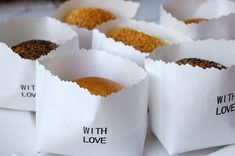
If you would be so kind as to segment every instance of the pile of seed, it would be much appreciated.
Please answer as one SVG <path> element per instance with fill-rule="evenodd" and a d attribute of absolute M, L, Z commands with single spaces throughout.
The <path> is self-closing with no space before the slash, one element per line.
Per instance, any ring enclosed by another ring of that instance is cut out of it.
<path fill-rule="evenodd" d="M 123 86 L 118 83 L 108 79 L 99 77 L 83 77 L 85 78 L 81 78 L 75 81 L 80 87 L 88 89 L 92 94 L 97 95 L 103 96 L 105 97 L 112 94 L 112 93 L 116 93 L 122 90 L 123 88 Z"/>
<path fill-rule="evenodd" d="M 12 47 L 12 49 L 15 53 L 19 54 L 22 58 L 26 59 L 35 60 L 39 58 L 44 55 L 47 55 L 50 51 L 55 50 L 58 46 L 58 45 L 49 41 L 39 40 L 31 40 L 29 41 L 23 42 L 17 45 Z"/>
<path fill-rule="evenodd" d="M 116 41 L 122 42 L 126 45 L 132 46 L 136 49 L 142 52 L 149 53 L 153 52 L 153 50 L 160 46 L 166 45 L 166 42 L 160 39 L 149 35 L 132 29 L 130 28 L 124 27 L 126 28 L 119 28 L 115 29 L 112 31 L 108 32 L 107 36 L 114 39 Z"/>
<path fill-rule="evenodd" d="M 90 30 L 94 29 L 97 26 L 108 21 L 116 19 L 116 16 L 112 13 L 109 11 L 104 9 L 96 8 L 83 8 L 72 11 L 65 20 L 65 23 L 72 24 L 70 25 L 75 25 L 78 27 L 82 28 L 86 28 Z"/>
<path fill-rule="evenodd" d="M 198 66 L 205 69 L 208 68 L 215 68 L 220 70 L 222 69 L 226 69 L 226 67 L 220 64 L 216 63 L 212 61 L 204 60 L 196 58 L 186 58 L 188 59 L 183 59 L 176 62 L 176 63 L 180 65 L 184 65 L 188 64 L 194 67 L 197 66 Z"/>

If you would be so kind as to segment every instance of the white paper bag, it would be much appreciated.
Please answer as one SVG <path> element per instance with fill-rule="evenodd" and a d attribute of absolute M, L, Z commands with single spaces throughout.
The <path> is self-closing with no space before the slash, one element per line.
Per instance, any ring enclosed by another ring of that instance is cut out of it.
<path fill-rule="evenodd" d="M 116 42 L 111 38 L 106 37 L 105 33 L 106 34 L 116 28 L 123 27 L 128 27 L 141 32 L 148 34 L 152 36 L 158 37 L 163 40 L 167 41 L 168 44 L 172 44 L 185 42 L 186 41 L 191 41 L 191 39 L 187 36 L 175 30 L 168 27 L 167 27 L 153 23 L 143 21 L 139 21 L 127 19 L 120 19 L 112 21 L 111 21 L 101 25 L 101 26 L 97 27 L 100 31 L 101 32 L 94 30 L 93 33 L 92 44 L 92 48 L 103 50 L 105 50 L 116 55 L 119 55 L 125 58 L 127 58 L 131 60 L 139 65 L 143 67 L 144 65 L 144 59 L 150 54 L 148 53 L 143 53 L 137 50 L 131 46 L 125 45 L 121 42 Z M 155 50 L 153 52 L 157 50 L 155 48 Z"/>
<path fill-rule="evenodd" d="M 97 0 L 70 0 L 61 5 L 56 11 L 54 15 L 55 18 L 63 22 L 64 22 L 64 19 L 68 16 L 70 12 L 76 9 L 88 7 L 92 7 L 105 9 L 111 11 L 118 18 L 133 18 L 136 14 L 140 5 L 138 2 L 127 1 L 121 0 L 101 0 L 103 1 Z M 74 30 L 79 34 L 80 41 L 79 39 L 81 49 L 82 48 L 86 48 L 87 49 L 91 48 L 89 43 L 91 43 L 92 33 L 92 31 L 90 31 L 84 28 L 79 28 L 75 26 L 73 26 Z"/>
<path fill-rule="evenodd" d="M 235 52 L 235 42 L 233 41 L 217 40 L 207 40 L 205 41 L 191 42 L 159 48 L 156 54 L 150 56 L 155 60 L 149 59 L 146 60 L 145 65 L 146 70 L 149 76 L 149 94 L 150 112 L 152 128 L 153 133 L 158 137 L 160 141 L 170 154 L 175 154 L 195 150 L 218 146 L 231 144 L 235 143 L 235 103 L 235 85 L 234 81 L 235 77 Z M 222 64 L 228 68 L 223 70 L 213 69 L 205 69 L 198 67 L 193 67 L 189 65 L 178 65 L 174 62 L 185 58 L 198 58 L 213 61 Z"/>
<path fill-rule="evenodd" d="M 27 150 L 35 151 L 36 139 L 35 117 L 35 113 L 31 112 L 18 111 L 14 110 L 0 109 L 0 155 L 3 156 L 11 156 L 12 151 L 29 151 Z"/>
<path fill-rule="evenodd" d="M 182 32 L 191 37 L 195 40 L 202 39 L 207 39 L 211 38 L 218 39 L 235 39 L 233 31 L 235 15 L 234 16 L 235 10 L 235 4 L 233 1 L 225 0 L 175 0 L 175 1 L 167 3 L 161 6 L 160 15 L 160 24 L 166 25 L 174 28 Z M 197 24 L 190 24 L 186 25 L 183 21 L 187 19 L 191 19 L 194 18 L 203 18 L 208 19 L 208 21 L 204 21 Z M 230 16 L 229 18 L 225 16 Z"/>
<path fill-rule="evenodd" d="M 158 140 L 152 133 L 149 133 L 147 136 L 145 147 L 145 149 L 144 156 L 170 156 L 166 150 Z M 175 156 L 204 156 L 208 154 L 213 152 L 217 153 L 218 150 L 219 152 L 222 147 L 215 147 L 213 148 L 205 149 L 201 150 L 188 152 L 174 155 Z M 228 156 L 226 155 L 219 155 L 222 156 Z M 214 155 L 212 156 L 216 156 L 218 155 Z"/>
<path fill-rule="evenodd" d="M 35 71 L 35 61 L 23 59 L 17 54 L 12 51 L 12 50 L 1 44 L 0 55 L 0 73 L 4 73 L 0 78 L 0 107 L 11 109 L 25 110 L 29 110 L 31 111 L 35 110 L 35 98 L 36 94 L 35 89 L 36 88 L 35 83 L 36 74 Z M 10 47 L 29 40 L 35 39 L 48 40 L 55 43 L 60 46 L 56 49 L 64 50 L 65 45 L 66 47 L 66 51 L 69 53 L 75 49 L 78 49 L 78 38 L 76 33 L 68 26 L 54 19 L 47 17 L 19 17 L 17 18 L 6 21 L 0 23 L 0 42 L 4 42 Z M 53 55 L 58 54 L 53 51 L 47 55 L 52 57 Z"/>
<path fill-rule="evenodd" d="M 37 64 L 37 80 L 37 97 L 36 101 L 37 105 L 37 114 L 36 118 L 37 124 L 37 136 L 38 140 L 37 149 L 41 152 L 61 154 L 77 156 L 83 155 L 96 156 L 142 156 L 147 126 L 147 79 L 144 70 L 128 60 L 107 53 L 103 51 L 93 50 L 80 50 L 71 55 L 56 56 L 54 59 L 46 59 Z M 107 78 L 119 83 L 126 88 L 121 91 L 107 97 L 103 97 L 91 95 L 86 89 L 80 88 L 77 84 L 71 81 L 86 76 L 94 76 Z"/>

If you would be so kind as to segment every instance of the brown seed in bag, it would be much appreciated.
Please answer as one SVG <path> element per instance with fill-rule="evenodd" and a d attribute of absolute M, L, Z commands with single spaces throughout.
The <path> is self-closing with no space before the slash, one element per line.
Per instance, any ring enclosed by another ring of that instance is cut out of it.
<path fill-rule="evenodd" d="M 185 58 L 187 59 L 183 59 L 176 62 L 179 65 L 184 65 L 188 64 L 194 67 L 197 66 L 198 66 L 204 69 L 209 68 L 215 68 L 220 70 L 225 69 L 226 69 L 226 67 L 220 64 L 216 63 L 212 61 L 204 60 L 196 58 Z"/>
<path fill-rule="evenodd" d="M 85 77 L 76 80 L 73 82 L 76 82 L 80 87 L 88 89 L 91 94 L 103 96 L 105 97 L 112 94 L 112 93 L 116 93 L 122 90 L 123 88 L 123 86 L 111 80 L 103 78 L 97 77 Z"/>
<path fill-rule="evenodd" d="M 55 50 L 58 46 L 58 45 L 49 41 L 41 40 L 32 40 L 24 42 L 23 42 L 12 47 L 12 49 L 15 53 L 19 54 L 22 58 L 26 59 L 35 60 L 39 58 L 44 55 L 47 55 L 50 51 Z"/>
<path fill-rule="evenodd" d="M 82 28 L 86 28 L 90 30 L 94 29 L 97 26 L 108 21 L 116 19 L 116 16 L 111 12 L 107 10 L 98 8 L 80 8 L 82 9 L 73 10 L 65 19 L 65 23 L 72 24 L 70 25 L 75 25 L 78 27 Z"/>
<path fill-rule="evenodd" d="M 197 24 L 203 21 L 208 21 L 208 19 L 202 18 L 192 18 L 194 19 L 190 19 L 184 20 L 184 23 L 188 25 L 189 24 L 195 24 L 193 23 Z"/>
<path fill-rule="evenodd" d="M 166 41 L 164 41 L 156 37 L 134 30 L 130 28 L 124 27 L 126 28 L 118 28 L 111 31 L 107 33 L 107 36 L 114 39 L 116 41 L 118 41 L 122 42 L 126 45 L 132 46 L 136 49 L 140 51 L 145 53 L 149 53 L 153 52 L 153 50 L 160 46 L 166 45 L 167 44 Z"/>

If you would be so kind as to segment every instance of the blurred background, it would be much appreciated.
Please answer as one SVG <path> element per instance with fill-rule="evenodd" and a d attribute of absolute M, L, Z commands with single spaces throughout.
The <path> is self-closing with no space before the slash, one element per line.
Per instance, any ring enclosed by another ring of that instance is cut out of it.
<path fill-rule="evenodd" d="M 60 4 L 64 2 L 64 0 L 0 0 L 0 20 L 4 20 L 17 16 L 52 16 L 55 10 Z M 169 1 L 170 0 L 134 0 L 132 1 L 140 2 L 141 6 L 138 13 L 136 18 L 139 19 L 143 19 L 147 21 L 158 21 L 159 14 L 159 7 L 161 3 Z"/>

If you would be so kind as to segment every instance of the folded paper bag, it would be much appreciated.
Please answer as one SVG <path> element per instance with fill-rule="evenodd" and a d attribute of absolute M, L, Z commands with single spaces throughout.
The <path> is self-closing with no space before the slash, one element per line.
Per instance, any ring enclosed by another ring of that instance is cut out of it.
<path fill-rule="evenodd" d="M 142 156 L 144 145 L 147 126 L 147 79 L 144 70 L 128 60 L 107 53 L 102 51 L 94 50 L 79 50 L 73 54 L 54 57 L 54 59 L 45 59 L 37 63 L 37 97 L 36 101 L 37 105 L 37 114 L 36 118 L 37 124 L 37 136 L 38 140 L 37 149 L 41 152 L 63 154 L 68 155 L 111 156 Z M 89 76 L 102 77 L 115 81 L 125 87 L 122 91 L 113 94 L 107 97 L 96 96 L 91 94 L 88 90 L 79 87 L 73 80 L 84 77 L 91 77 Z"/>
<path fill-rule="evenodd" d="M 11 49 L 7 49 L 6 46 L 0 46 L 4 48 L 4 50 L 0 50 L 0 72 L 5 74 L 0 79 L 0 93 L 1 91 L 0 100 L 0 107 L 11 109 L 34 111 L 35 109 L 35 98 L 36 94 L 35 89 L 36 88 L 35 83 L 36 75 L 35 70 L 35 61 L 21 58 L 18 54 L 14 53 Z M 16 45 L 25 41 L 34 40 L 48 40 L 60 46 L 56 49 L 61 49 L 63 52 L 65 46 L 68 53 L 78 48 L 78 38 L 76 33 L 68 26 L 54 19 L 47 17 L 17 17 L 0 23 L 0 41 L 5 43 L 11 47 Z M 52 50 L 47 56 L 43 56 L 39 59 L 43 59 L 45 57 L 52 57 L 59 54 Z"/>
<path fill-rule="evenodd" d="M 0 56 L 1 60 L 0 65 L 1 63 L 0 70 L 2 74 L 3 74 L 0 79 L 0 88 L 1 92 L 0 97 L 0 107 L 3 108 L 12 108 L 21 109 L 23 108 L 34 109 L 35 106 L 27 103 L 23 97 L 22 99 L 22 94 L 18 93 L 19 92 L 15 91 L 20 89 L 20 85 L 19 81 L 22 81 L 21 75 L 16 76 L 16 73 L 22 73 L 26 72 L 26 74 L 29 69 L 31 73 L 32 73 L 36 72 L 32 69 L 36 66 L 35 65 L 32 60 L 25 60 L 25 61 L 20 58 L 20 56 L 14 55 L 9 60 L 7 56 L 13 54 L 13 51 L 6 44 L 2 43 L 0 43 Z M 15 63 L 14 70 L 8 70 L 8 65 L 10 66 Z M 14 102 L 18 101 L 21 100 L 23 104 L 19 103 Z M 23 66 L 18 66 L 17 62 L 22 65 Z M 19 82 L 19 86 L 15 84 Z M 32 83 L 32 80 L 27 82 Z M 10 75 L 12 76 L 7 76 Z"/>
<path fill-rule="evenodd" d="M 191 37 L 191 38 L 195 40 L 210 39 L 210 38 L 217 39 L 234 39 L 235 37 L 233 32 L 233 28 L 235 15 L 234 16 L 235 10 L 235 2 L 228 0 L 175 0 L 175 1 L 164 4 L 161 6 L 160 15 L 160 24 L 175 28 L 176 29 Z M 187 24 L 183 21 L 190 19 L 201 19 L 205 19 L 198 23 Z"/>
<path fill-rule="evenodd" d="M 170 154 L 174 154 L 217 146 L 227 145 L 235 143 L 235 120 L 235 106 L 235 85 L 234 81 L 235 75 L 235 63 L 234 59 L 235 55 L 234 50 L 235 50 L 234 41 L 217 40 L 207 40 L 205 41 L 191 42 L 159 48 L 157 52 L 150 56 L 153 59 L 147 59 L 145 63 L 145 67 L 149 77 L 149 91 L 150 97 L 149 101 L 150 105 L 150 116 L 153 133 L 158 137 L 160 141 Z M 198 58 L 213 61 L 222 64 L 228 68 L 226 69 L 220 70 L 213 68 L 204 69 L 199 67 L 193 67 L 189 65 L 179 65 L 174 62 L 185 58 Z"/>

